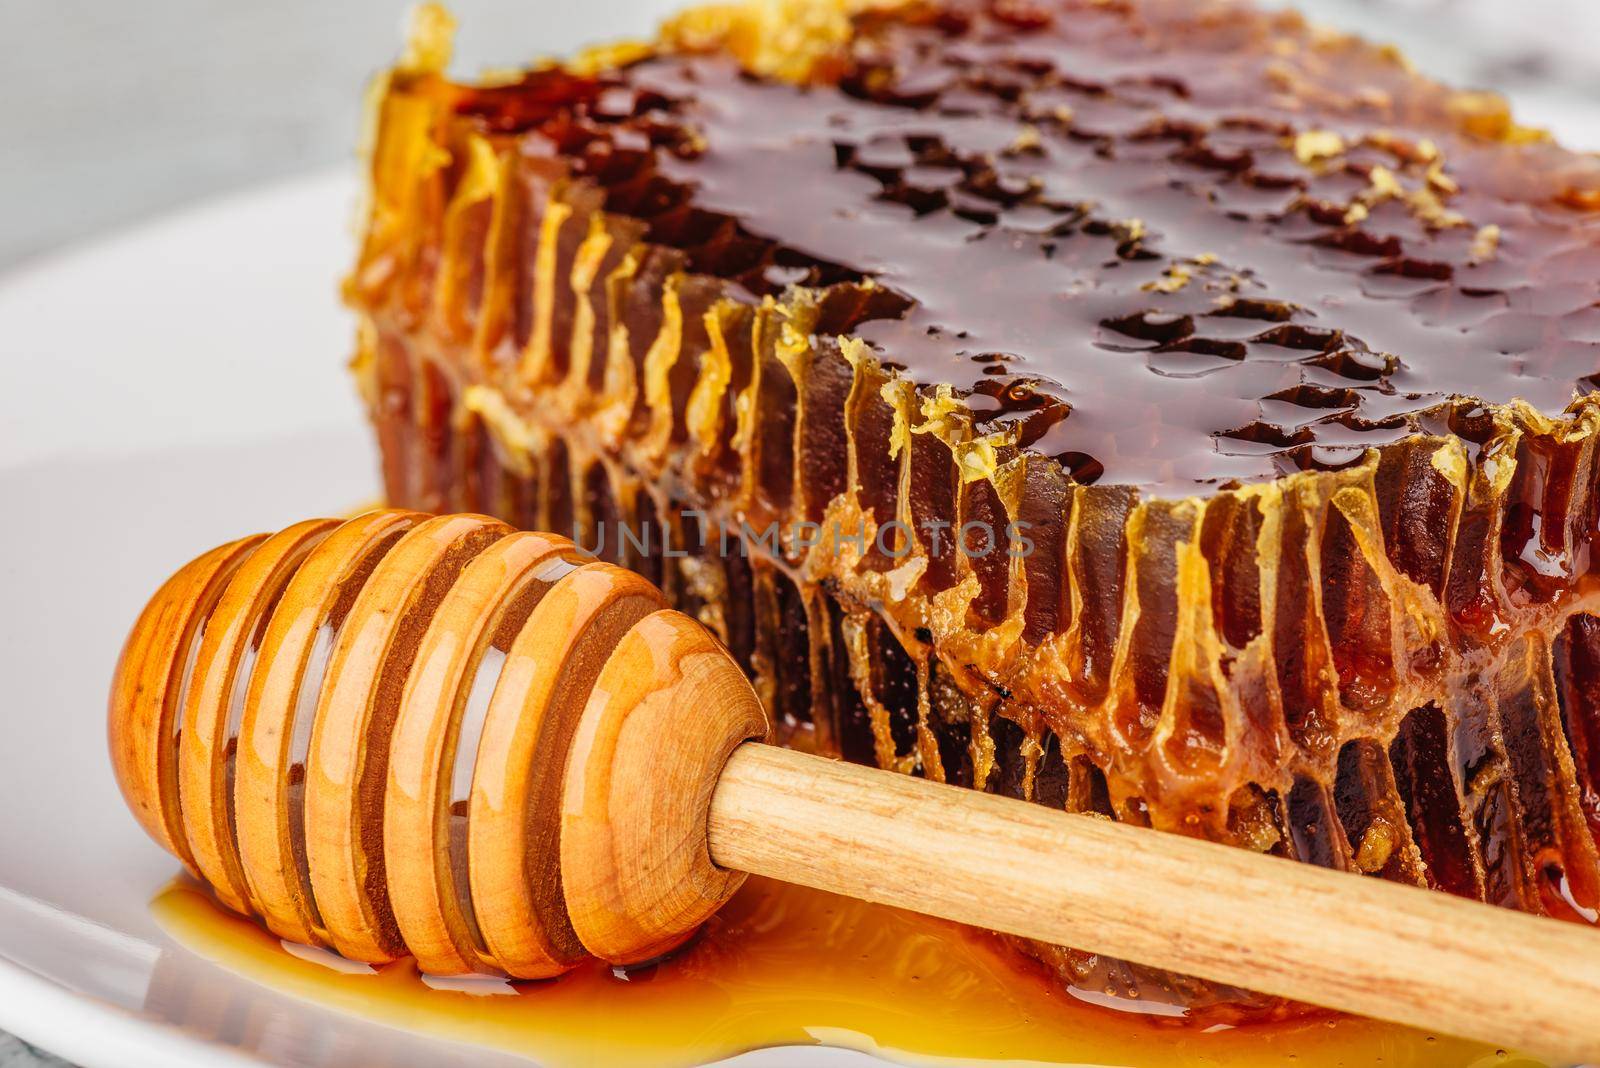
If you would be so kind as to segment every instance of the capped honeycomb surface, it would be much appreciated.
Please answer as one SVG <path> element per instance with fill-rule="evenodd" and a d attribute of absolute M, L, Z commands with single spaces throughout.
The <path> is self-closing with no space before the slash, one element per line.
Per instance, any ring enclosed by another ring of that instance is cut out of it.
<path fill-rule="evenodd" d="M 394 504 L 491 512 L 523 526 L 571 533 L 602 556 L 638 568 L 725 637 L 791 742 L 959 784 L 1594 924 L 1600 903 L 1600 606 L 1589 550 L 1600 524 L 1591 376 L 1600 373 L 1600 164 L 1515 123 L 1499 98 L 1431 84 L 1389 51 L 1234 3 L 971 0 L 888 6 L 816 2 L 688 11 L 649 45 L 617 45 L 471 87 L 446 80 L 443 16 L 427 8 L 406 60 L 377 86 L 366 237 L 346 294 L 362 318 L 355 369 L 372 411 Z M 1215 1007 L 1249 995 L 1031 943 L 1026 949 L 1073 984 Z"/>

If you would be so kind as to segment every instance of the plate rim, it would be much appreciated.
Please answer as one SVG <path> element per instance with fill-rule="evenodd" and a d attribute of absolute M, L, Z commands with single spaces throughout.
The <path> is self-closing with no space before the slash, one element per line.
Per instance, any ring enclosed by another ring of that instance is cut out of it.
<path fill-rule="evenodd" d="M 257 1068 L 272 1063 L 253 1056 L 237 1047 L 208 1040 L 60 983 L 38 973 L 5 956 L 0 956 L 0 1028 L 39 1049 L 84 1068 L 166 1068 L 186 1064 L 216 1065 L 220 1068 Z"/>

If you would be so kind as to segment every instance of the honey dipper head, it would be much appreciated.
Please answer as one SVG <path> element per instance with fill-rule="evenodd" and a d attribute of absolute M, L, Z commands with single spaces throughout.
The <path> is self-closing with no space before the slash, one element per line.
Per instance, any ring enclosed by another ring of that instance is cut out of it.
<path fill-rule="evenodd" d="M 617 964 L 647 959 L 681 940 L 732 894 L 743 877 L 714 867 L 705 849 L 706 812 L 718 772 L 735 745 L 768 732 L 758 699 L 721 643 L 700 624 L 667 608 L 660 591 L 632 572 L 586 557 L 566 538 L 514 530 L 488 517 L 379 510 L 347 521 L 315 520 L 219 547 L 183 567 L 152 597 L 127 640 L 112 685 L 108 727 L 113 765 L 128 805 L 146 831 L 237 910 L 259 916 L 281 937 L 334 949 L 354 959 L 380 963 L 410 952 L 428 973 L 552 977 L 592 953 Z"/>

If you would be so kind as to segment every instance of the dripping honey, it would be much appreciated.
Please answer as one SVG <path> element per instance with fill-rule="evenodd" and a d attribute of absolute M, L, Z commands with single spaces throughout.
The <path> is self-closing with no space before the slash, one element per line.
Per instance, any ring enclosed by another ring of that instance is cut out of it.
<path fill-rule="evenodd" d="M 657 964 L 624 970 L 592 962 L 555 981 L 511 983 L 487 978 L 441 979 L 420 975 L 409 959 L 378 968 L 348 963 L 321 951 L 279 942 L 264 929 L 221 908 L 191 880 L 178 879 L 157 897 L 152 908 L 162 927 L 183 946 L 229 970 L 286 994 L 385 1024 L 513 1052 L 550 1066 L 657 1068 L 706 1063 L 762 1047 L 819 1045 L 847 1047 L 908 1064 L 995 1064 L 1158 1065 L 1164 1068 L 1380 1065 L 1419 1068 L 1534 1068 L 1545 1063 L 1489 1047 L 1354 1018 L 1319 1015 L 1283 1022 L 1237 1026 L 1185 1019 L 1174 1009 L 1123 1000 L 1119 1011 L 1086 1002 L 1098 992 L 1064 990 L 1029 972 L 989 936 L 884 907 L 754 877 L 687 947 Z"/>

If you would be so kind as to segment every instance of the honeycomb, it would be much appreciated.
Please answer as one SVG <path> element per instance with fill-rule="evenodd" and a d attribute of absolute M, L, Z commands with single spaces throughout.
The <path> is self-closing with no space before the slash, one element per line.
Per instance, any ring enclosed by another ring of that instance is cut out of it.
<path fill-rule="evenodd" d="M 467 86 L 447 80 L 448 17 L 425 8 L 406 58 L 375 88 L 365 237 L 346 295 L 361 317 L 355 369 L 378 433 L 390 501 L 423 510 L 476 510 L 558 533 L 644 573 L 727 640 L 790 743 L 935 779 L 1591 924 L 1600 908 L 1600 600 L 1589 552 L 1600 528 L 1595 452 L 1600 364 L 1600 163 L 1515 122 L 1501 99 L 1430 83 L 1390 50 L 1229 1 L 961 0 L 895 4 L 818 0 L 694 9 L 668 23 L 655 43 L 616 45 Z M 1068 983 L 1221 1011 L 1278 1011 L 1260 998 L 1056 947 L 1019 943 Z"/>

